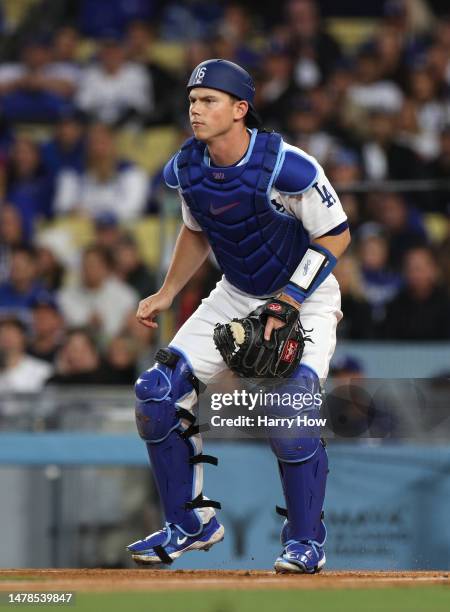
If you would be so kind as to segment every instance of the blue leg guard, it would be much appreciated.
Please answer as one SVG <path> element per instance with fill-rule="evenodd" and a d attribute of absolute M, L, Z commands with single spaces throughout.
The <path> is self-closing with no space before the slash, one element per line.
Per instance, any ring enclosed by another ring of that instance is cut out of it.
<path fill-rule="evenodd" d="M 287 509 L 287 520 L 282 538 L 284 544 L 287 540 L 304 541 L 313 541 L 321 546 L 325 543 L 326 535 L 326 530 L 323 520 L 323 506 L 328 468 L 328 461 L 325 449 L 321 442 L 316 454 L 310 459 L 305 462 L 293 463 L 284 463 L 279 460 L 279 468 Z"/>
<path fill-rule="evenodd" d="M 184 357 L 171 348 L 159 350 L 156 356 L 156 365 L 139 376 L 135 386 L 136 400 L 136 422 L 139 433 L 146 445 L 167 523 L 174 524 L 186 535 L 195 535 L 201 532 L 203 525 L 215 514 L 211 507 L 221 508 L 219 503 L 203 498 L 202 492 L 203 478 L 202 462 L 217 464 L 217 458 L 202 454 L 202 444 L 199 426 L 195 425 L 193 409 L 197 402 L 199 382 L 192 372 Z"/>
<path fill-rule="evenodd" d="M 272 450 L 278 459 L 280 475 L 287 507 L 287 511 L 278 510 L 281 514 L 285 514 L 288 520 L 283 527 L 282 538 L 283 545 L 290 540 L 301 542 L 313 542 L 321 546 L 325 543 L 326 531 L 323 521 L 323 507 L 328 469 L 328 462 L 325 446 L 320 437 L 320 428 L 298 424 L 287 431 L 276 427 L 270 431 L 269 438 Z M 321 400 L 319 379 L 313 371 L 301 364 L 294 378 L 285 382 L 281 390 L 276 391 L 290 394 L 292 399 L 290 405 L 273 405 L 265 410 L 272 416 L 288 418 L 305 417 L 309 419 L 319 417 Z M 300 410 L 296 405 L 301 393 L 304 401 Z"/>

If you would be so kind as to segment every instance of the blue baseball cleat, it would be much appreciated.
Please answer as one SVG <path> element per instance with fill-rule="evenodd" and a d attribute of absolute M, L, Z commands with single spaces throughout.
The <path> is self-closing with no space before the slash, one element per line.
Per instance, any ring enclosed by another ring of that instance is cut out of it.
<path fill-rule="evenodd" d="M 320 572 L 326 562 L 325 550 L 316 542 L 309 541 L 307 542 L 297 542 L 290 540 L 285 545 L 283 552 L 276 560 L 274 566 L 277 573 L 303 573 L 312 574 Z"/>
<path fill-rule="evenodd" d="M 291 539 L 292 542 L 293 539 L 290 534 L 290 527 L 288 519 L 285 519 L 280 534 L 280 539 L 281 545 L 284 549 Z M 317 539 L 314 540 L 315 544 L 317 544 L 321 547 L 323 547 L 325 543 L 327 536 L 327 532 L 325 524 L 322 519 L 318 530 L 319 531 Z"/>
<path fill-rule="evenodd" d="M 198 535 L 190 536 L 182 532 L 176 525 L 167 523 L 163 529 L 131 544 L 127 548 L 135 562 L 139 564 L 170 564 L 176 559 L 186 552 L 193 550 L 202 550 L 207 551 L 215 544 L 223 540 L 224 536 L 224 527 L 219 523 L 215 517 L 212 517 L 209 522 L 204 525 L 202 530 Z"/>
<path fill-rule="evenodd" d="M 300 542 L 296 541 L 291 537 L 289 520 L 286 518 L 283 523 L 280 535 L 280 539 L 283 550 L 282 554 L 276 559 L 274 567 L 277 573 L 317 573 L 324 567 L 326 560 L 325 552 L 323 548 L 327 537 L 327 532 L 322 512 L 317 539 L 313 540 L 304 540 Z M 277 510 L 279 514 L 286 516 L 286 511 Z"/>

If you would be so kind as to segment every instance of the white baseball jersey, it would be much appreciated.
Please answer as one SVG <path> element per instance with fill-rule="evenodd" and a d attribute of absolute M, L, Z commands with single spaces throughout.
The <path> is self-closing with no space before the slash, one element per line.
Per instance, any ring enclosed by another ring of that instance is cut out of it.
<path fill-rule="evenodd" d="M 213 342 L 213 330 L 216 323 L 225 323 L 235 317 L 240 318 L 244 317 L 264 302 L 264 298 L 248 295 L 232 285 L 223 277 L 208 298 L 204 299 L 198 309 L 180 329 L 175 336 L 170 345 L 184 353 L 198 378 L 206 383 L 210 382 L 227 368 Z M 270 193 L 271 202 L 278 212 L 296 217 L 307 231 L 311 239 L 318 238 L 346 223 L 347 218 L 337 195 L 325 175 L 323 169 L 316 160 L 301 150 L 282 141 L 282 146 L 285 151 L 308 160 L 316 166 L 317 174 L 314 184 L 305 191 L 295 194 L 289 193 L 273 188 Z M 302 323 L 305 329 L 312 330 L 310 334 L 313 341 L 306 343 L 301 362 L 314 370 L 321 379 L 327 376 L 330 360 L 335 349 L 337 324 L 341 318 L 339 285 L 333 275 L 329 275 L 325 280 L 302 305 L 300 313 Z M 189 229 L 201 232 L 201 228 L 191 213 L 180 192 L 183 221 Z M 239 163 L 245 163 L 245 158 Z"/>

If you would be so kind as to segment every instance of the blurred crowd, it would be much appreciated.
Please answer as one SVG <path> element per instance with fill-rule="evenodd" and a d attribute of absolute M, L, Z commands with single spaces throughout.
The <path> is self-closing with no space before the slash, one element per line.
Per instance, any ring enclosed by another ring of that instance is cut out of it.
<path fill-rule="evenodd" d="M 189 133 L 185 84 L 192 69 L 202 60 L 220 56 L 245 66 L 254 76 L 257 88 L 256 105 L 266 129 L 274 129 L 319 160 L 340 194 L 353 233 L 352 247 L 336 267 L 345 317 L 339 328 L 340 337 L 355 340 L 449 340 L 450 332 L 450 15 L 442 14 L 440 4 L 423 0 L 391 0 L 375 3 L 380 9 L 368 34 L 352 45 L 336 34 L 320 11 L 321 3 L 310 0 L 286 0 L 257 14 L 251 3 L 138 0 L 35 0 L 14 27 L 0 14 L 2 33 L 0 75 L 0 390 L 36 391 L 46 384 L 131 384 L 140 365 L 147 364 L 156 341 L 152 331 L 137 324 L 133 315 L 139 299 L 155 291 L 160 271 L 149 265 L 130 226 L 146 218 L 160 219 L 168 196 L 162 184 L 161 167 L 151 174 L 135 161 L 124 158 L 117 144 L 119 135 L 167 127 L 176 131 L 175 142 L 182 142 Z M 72 257 L 42 238 L 42 231 L 63 219 L 90 219 L 93 239 Z M 179 326 L 191 313 L 220 276 L 213 262 L 207 262 L 183 291 L 176 305 L 174 325 Z"/>

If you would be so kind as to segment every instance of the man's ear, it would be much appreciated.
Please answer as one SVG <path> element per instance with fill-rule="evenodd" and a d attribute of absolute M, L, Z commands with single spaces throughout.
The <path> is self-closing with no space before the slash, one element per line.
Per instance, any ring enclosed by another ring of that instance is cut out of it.
<path fill-rule="evenodd" d="M 244 100 L 240 100 L 235 103 L 235 120 L 240 120 L 244 118 L 248 111 L 249 106 L 247 102 Z"/>

